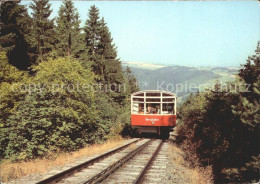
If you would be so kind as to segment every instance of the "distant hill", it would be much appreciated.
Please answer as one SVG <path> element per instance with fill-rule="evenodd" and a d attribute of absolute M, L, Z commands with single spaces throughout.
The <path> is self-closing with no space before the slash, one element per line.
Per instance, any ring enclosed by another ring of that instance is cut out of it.
<path fill-rule="evenodd" d="M 146 90 L 159 89 L 170 91 L 176 93 L 178 97 L 179 101 L 183 101 L 189 94 L 209 87 L 214 86 L 216 80 L 223 84 L 229 81 L 233 81 L 238 70 L 233 68 L 221 67 L 209 67 L 201 68 L 203 67 L 181 66 L 176 65 L 172 66 L 167 66 L 145 63 L 129 62 L 122 62 L 124 67 L 129 66 L 137 79 L 141 90 Z"/>

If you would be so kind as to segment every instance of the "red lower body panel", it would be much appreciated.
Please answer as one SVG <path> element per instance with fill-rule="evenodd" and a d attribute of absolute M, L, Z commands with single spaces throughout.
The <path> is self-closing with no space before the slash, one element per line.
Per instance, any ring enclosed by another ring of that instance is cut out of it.
<path fill-rule="evenodd" d="M 138 115 L 132 114 L 131 117 L 131 125 L 134 126 L 163 126 L 174 127 L 176 124 L 176 115 Z"/>

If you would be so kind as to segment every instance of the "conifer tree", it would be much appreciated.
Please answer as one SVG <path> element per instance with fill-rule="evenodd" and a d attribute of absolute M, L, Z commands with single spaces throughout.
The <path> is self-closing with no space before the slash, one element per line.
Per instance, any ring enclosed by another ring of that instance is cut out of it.
<path fill-rule="evenodd" d="M 117 53 L 115 46 L 112 42 L 114 41 L 111 37 L 111 33 L 109 31 L 108 27 L 107 27 L 103 17 L 100 21 L 100 26 L 99 33 L 98 37 L 99 37 L 98 43 L 95 56 L 96 59 L 93 65 L 95 69 L 97 74 L 100 76 L 101 80 L 102 81 L 107 84 L 111 82 L 109 75 L 112 73 L 118 72 L 117 70 L 113 70 L 113 67 L 117 67 L 120 71 L 121 64 L 116 61 Z M 116 66 L 119 65 L 120 65 L 120 66 Z"/>
<path fill-rule="evenodd" d="M 93 6 L 92 5 L 89 11 L 89 18 L 87 19 L 84 31 L 85 31 L 86 37 L 85 36 L 86 47 L 88 51 L 89 58 L 92 62 L 92 68 L 95 73 L 95 74 L 99 76 L 99 78 L 98 82 L 107 83 L 108 83 L 109 79 L 109 75 L 111 72 L 112 67 L 113 69 L 113 65 L 117 65 L 114 67 L 119 67 L 117 63 L 119 62 L 115 62 L 111 61 L 108 64 L 108 60 L 112 60 L 116 59 L 116 50 L 114 49 L 114 45 L 112 45 L 112 39 L 109 31 L 103 18 L 100 21 L 99 15 L 99 11 L 97 7 Z"/>
<path fill-rule="evenodd" d="M 260 42 L 259 40 L 257 47 L 255 55 L 248 57 L 247 62 L 245 65 L 244 64 L 240 70 L 239 69 L 239 74 L 238 74 L 241 79 L 245 81 L 245 83 L 249 85 L 249 91 L 253 92 L 253 88 L 255 81 L 256 83 L 258 79 L 259 81 L 260 69 Z"/>
<path fill-rule="evenodd" d="M 49 0 L 33 0 L 33 3 L 30 4 L 30 8 L 32 9 L 33 23 L 32 27 L 33 27 L 32 35 L 33 45 L 36 51 L 36 54 L 39 59 L 42 59 L 44 55 L 48 53 L 52 50 L 55 36 L 54 35 L 54 25 L 53 18 L 51 21 L 49 18 L 52 12 L 50 8 Z"/>
<path fill-rule="evenodd" d="M 138 84 L 136 79 L 132 73 L 130 68 L 128 65 L 125 71 L 126 78 L 129 88 L 129 92 L 128 90 L 129 95 L 130 95 L 135 92 L 139 90 Z"/>
<path fill-rule="evenodd" d="M 99 10 L 95 6 L 91 6 L 89 13 L 89 17 L 86 22 L 86 25 L 84 30 L 86 35 L 85 39 L 89 57 L 92 62 L 92 68 L 96 75 L 99 77 L 97 81 L 109 86 L 113 85 L 116 86 L 112 91 L 108 92 L 108 95 L 113 98 L 115 102 L 121 103 L 125 99 L 126 95 L 123 88 L 125 88 L 124 84 L 125 80 L 124 73 L 122 68 L 121 63 L 117 58 L 117 54 L 116 47 L 111 36 L 111 34 L 103 18 L 100 21 L 99 14 Z"/>
<path fill-rule="evenodd" d="M 28 38 L 30 23 L 31 20 L 24 6 L 20 5 L 18 1 L 7 1 L 1 2 L 0 15 L 1 13 L 0 20 L 0 25 L 1 29 L 0 36 L 1 50 L 6 51 L 9 61 L 9 63 L 17 67 L 17 68 L 25 70 L 30 66 L 29 49 Z"/>
<path fill-rule="evenodd" d="M 83 51 L 84 49 L 83 35 L 81 33 L 79 15 L 71 0 L 63 0 L 63 4 L 60 8 L 58 17 L 56 22 L 57 22 L 56 32 L 57 36 L 57 41 L 56 48 L 60 56 L 65 56 L 65 55 L 69 56 L 72 55 L 78 58 Z"/>
<path fill-rule="evenodd" d="M 99 43 L 100 37 L 100 31 L 101 27 L 99 17 L 99 11 L 97 7 L 93 5 L 90 9 L 88 14 L 89 18 L 87 19 L 86 24 L 84 30 L 86 35 L 85 37 L 86 47 L 87 47 L 91 62 L 92 61 L 96 60 L 95 54 L 97 53 L 97 47 Z"/>
<path fill-rule="evenodd" d="M 101 63 L 100 64 L 97 68 L 102 72 L 100 72 L 105 84 L 111 85 L 112 84 L 116 84 L 118 87 L 125 82 L 124 79 L 124 75 L 121 63 L 117 58 L 117 52 L 115 44 L 113 43 L 113 39 L 109 30 L 109 29 L 106 24 L 103 17 L 100 21 L 100 26 L 99 39 L 100 37 L 99 43 L 97 47 L 97 52 L 96 57 L 98 60 L 97 64 Z M 119 88 L 114 94 L 115 100 L 118 101 L 118 99 L 124 98 L 125 96 Z"/>
<path fill-rule="evenodd" d="M 259 153 L 260 147 L 260 136 L 259 132 L 260 128 L 260 100 L 259 102 L 260 96 L 260 41 L 258 44 L 255 55 L 248 57 L 247 64 L 243 65 L 238 74 L 241 78 L 241 82 L 245 84 L 245 90 L 239 91 L 238 95 L 239 95 L 240 99 L 238 104 L 232 106 L 234 114 L 239 116 L 242 122 L 243 130 L 242 132 L 244 144 L 243 145 L 241 151 L 246 162 L 242 171 L 244 180 L 249 181 L 255 179 L 259 180 L 259 175 L 260 151 Z"/>
<path fill-rule="evenodd" d="M 116 48 L 114 43 L 113 45 L 113 40 L 110 33 L 108 28 L 105 22 L 103 16 L 100 22 L 100 41 L 97 48 L 98 48 L 98 54 L 100 55 L 101 59 L 111 60 L 116 59 L 117 55 L 117 53 Z"/>
<path fill-rule="evenodd" d="M 240 102 L 236 108 L 236 109 L 235 113 L 239 114 L 243 123 L 247 125 L 252 129 L 256 131 L 258 131 L 260 118 L 260 105 L 259 101 L 260 95 L 260 42 L 258 42 L 258 44 L 255 55 L 248 57 L 247 64 L 243 65 L 238 74 L 242 80 L 245 84 L 245 91 L 241 91 L 240 94 L 241 99 Z"/>

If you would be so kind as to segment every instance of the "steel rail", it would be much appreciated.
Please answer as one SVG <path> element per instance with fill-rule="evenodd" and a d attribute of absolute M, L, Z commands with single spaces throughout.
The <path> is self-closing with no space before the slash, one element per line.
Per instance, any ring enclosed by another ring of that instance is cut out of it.
<path fill-rule="evenodd" d="M 161 148 L 164 141 L 161 141 L 159 145 L 155 151 L 154 152 L 152 156 L 149 160 L 145 166 L 142 170 L 141 172 L 136 179 L 134 183 L 134 184 L 138 184 L 142 183 L 143 179 L 144 181 L 144 177 L 146 173 L 146 172 L 149 168 L 154 160 L 154 159 L 158 154 Z"/>
<path fill-rule="evenodd" d="M 58 182 L 58 181 L 67 177 L 85 168 L 90 165 L 92 165 L 96 162 L 105 158 L 115 153 L 124 149 L 130 145 L 139 141 L 143 139 L 138 139 L 136 140 L 118 148 L 112 150 L 104 154 L 94 158 L 85 162 L 75 166 L 71 168 L 61 172 L 57 174 L 45 179 L 38 182 L 35 184 L 54 184 Z"/>
<path fill-rule="evenodd" d="M 98 174 L 94 176 L 90 179 L 87 181 L 83 183 L 86 184 L 96 184 L 101 182 L 107 178 L 110 175 L 123 165 L 125 163 L 133 157 L 143 149 L 150 143 L 154 140 L 151 139 L 128 154 L 121 159 L 110 166 Z"/>

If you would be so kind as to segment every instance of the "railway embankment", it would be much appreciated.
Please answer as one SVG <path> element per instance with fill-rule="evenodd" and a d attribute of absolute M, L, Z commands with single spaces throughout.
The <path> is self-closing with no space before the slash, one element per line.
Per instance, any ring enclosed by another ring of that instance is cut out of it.
<path fill-rule="evenodd" d="M 171 132 L 169 140 L 170 143 L 168 149 L 168 153 L 167 171 L 166 176 L 162 179 L 162 184 L 175 183 L 179 183 L 200 184 L 209 184 L 213 183 L 213 180 L 212 169 L 209 165 L 209 167 L 204 167 L 194 166 L 194 162 L 196 162 L 195 159 L 192 163 L 191 161 L 187 159 L 187 153 L 180 148 L 176 143 L 175 145 L 176 135 L 176 131 L 172 132 Z"/>
<path fill-rule="evenodd" d="M 0 165 L 1 179 L 1 183 L 22 184 L 27 184 L 34 183 L 49 175 L 51 175 L 61 171 L 69 168 L 76 164 L 78 164 L 94 157 L 121 146 L 130 140 L 118 138 L 120 139 L 108 141 L 103 144 L 98 144 L 86 147 L 74 152 L 70 153 L 61 153 L 51 154 L 41 159 L 35 159 L 31 160 L 12 163 L 11 161 L 7 160 L 2 160 Z"/>
<path fill-rule="evenodd" d="M 174 135 L 172 134 L 169 140 L 165 141 L 158 139 L 132 139 L 116 141 L 111 141 L 102 145 L 94 145 L 74 153 L 70 154 L 66 157 L 63 155 L 51 160 L 38 160 L 33 162 L 19 163 L 24 165 L 24 167 L 10 164 L 8 169 L 7 167 L 1 174 L 8 174 L 9 178 L 5 183 L 16 184 L 27 184 L 41 182 L 58 174 L 94 159 L 94 162 L 85 167 L 78 173 L 71 174 L 72 178 L 63 179 L 59 179 L 58 183 L 67 183 L 71 181 L 77 182 L 85 178 L 83 177 L 78 177 L 82 175 L 87 176 L 89 174 L 94 176 L 97 173 L 102 170 L 106 170 L 106 167 L 112 163 L 117 163 L 120 158 L 124 160 L 125 156 L 133 151 L 147 142 L 150 142 L 145 147 L 123 163 L 114 171 L 106 177 L 103 183 L 105 183 L 109 181 L 113 183 L 119 183 L 126 180 L 133 181 L 129 183 L 133 183 L 137 181 L 145 184 L 156 183 L 161 183 L 165 184 L 174 183 L 192 183 L 190 184 L 212 183 L 211 168 L 205 168 L 191 167 L 191 164 L 185 159 L 186 155 L 174 142 Z M 39 167 L 38 172 L 33 172 L 29 173 L 28 168 Z M 109 152 L 112 152 L 105 157 L 95 160 L 95 159 Z M 115 152 L 113 152 L 124 145 L 128 145 L 128 146 Z M 13 172 L 13 177 L 16 176 L 17 178 L 12 178 L 11 172 Z M 67 158 L 71 156 L 71 160 Z M 21 177 L 17 177 L 19 173 Z M 128 177 L 120 177 L 123 175 Z M 139 177 L 139 181 L 135 179 Z M 104 173 L 109 173 L 108 170 Z M 139 174 L 143 172 L 143 175 Z"/>

